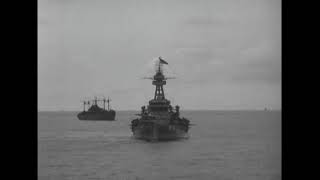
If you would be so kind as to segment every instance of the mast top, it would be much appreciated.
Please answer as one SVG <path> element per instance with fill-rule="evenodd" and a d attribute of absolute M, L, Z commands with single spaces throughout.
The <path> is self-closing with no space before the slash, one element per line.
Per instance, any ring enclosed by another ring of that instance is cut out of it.
<path fill-rule="evenodd" d="M 157 68 L 156 73 L 162 73 L 163 71 L 162 66 L 163 64 L 167 64 L 168 66 L 168 63 L 164 60 L 161 58 L 161 56 L 158 58 L 159 60 L 157 64 L 158 67 Z"/>

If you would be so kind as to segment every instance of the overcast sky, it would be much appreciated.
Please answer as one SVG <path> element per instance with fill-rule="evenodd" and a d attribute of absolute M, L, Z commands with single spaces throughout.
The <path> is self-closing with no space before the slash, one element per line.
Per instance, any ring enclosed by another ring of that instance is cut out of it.
<path fill-rule="evenodd" d="M 175 76 L 177 79 L 169 80 L 164 88 L 167 97 L 174 105 L 179 104 L 182 109 L 261 109 L 265 107 L 273 109 L 281 109 L 281 0 L 135 0 L 38 0 L 38 110 L 83 110 L 80 100 L 97 95 L 109 96 L 112 100 L 111 105 L 116 110 L 138 110 L 152 98 L 155 88 L 150 80 L 143 80 L 142 77 L 152 75 L 152 68 L 151 63 L 159 56 L 163 57 L 169 64 L 166 70 L 167 76 Z"/>

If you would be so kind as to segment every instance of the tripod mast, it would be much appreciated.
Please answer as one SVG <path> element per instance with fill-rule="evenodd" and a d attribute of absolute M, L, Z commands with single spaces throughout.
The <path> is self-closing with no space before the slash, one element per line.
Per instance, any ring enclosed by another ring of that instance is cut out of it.
<path fill-rule="evenodd" d="M 162 67 L 163 64 L 169 64 L 160 57 L 159 56 L 159 61 L 157 71 L 156 69 L 156 74 L 154 75 L 152 84 L 156 86 L 154 97 L 154 100 L 161 100 L 165 99 L 164 91 L 162 86 L 166 84 L 166 80 L 163 74 Z"/>

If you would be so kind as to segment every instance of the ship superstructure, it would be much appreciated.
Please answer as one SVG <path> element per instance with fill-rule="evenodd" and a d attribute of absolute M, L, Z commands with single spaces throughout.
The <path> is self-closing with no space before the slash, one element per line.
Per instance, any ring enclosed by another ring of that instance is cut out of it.
<path fill-rule="evenodd" d="M 109 98 L 107 99 L 105 98 L 101 99 L 97 99 L 97 97 L 90 101 L 83 101 L 83 111 L 78 114 L 77 116 L 79 120 L 115 120 L 115 118 L 116 112 L 110 108 L 110 104 L 109 104 L 111 100 Z M 103 103 L 103 108 L 99 107 L 98 102 L 99 102 L 102 101 Z M 90 106 L 89 107 L 87 111 L 86 110 L 86 105 Z M 105 104 L 107 101 L 107 109 L 105 108 Z"/>
<path fill-rule="evenodd" d="M 148 140 L 173 140 L 188 137 L 188 131 L 190 126 L 190 122 L 187 118 L 180 117 L 180 108 L 177 104 L 173 109 L 169 100 L 165 98 L 163 86 L 166 85 L 166 80 L 171 78 L 164 77 L 162 66 L 168 63 L 160 57 L 157 63 L 157 67 L 156 74 L 152 77 L 147 79 L 152 79 L 152 83 L 155 87 L 154 98 L 149 101 L 147 108 L 144 106 L 141 107 L 141 113 L 136 115 L 140 116 L 140 117 L 131 121 L 131 128 L 134 137 L 141 139 Z"/>

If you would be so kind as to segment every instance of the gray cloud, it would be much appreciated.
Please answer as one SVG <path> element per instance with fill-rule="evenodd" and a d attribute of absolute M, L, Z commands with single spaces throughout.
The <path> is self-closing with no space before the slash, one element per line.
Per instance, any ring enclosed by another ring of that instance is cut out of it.
<path fill-rule="evenodd" d="M 80 99 L 97 93 L 104 94 L 111 97 L 115 106 L 121 109 L 136 109 L 153 95 L 154 88 L 149 81 L 139 79 L 153 74 L 152 69 L 145 64 L 160 55 L 169 62 L 168 76 L 176 76 L 177 79 L 169 81 L 166 89 L 170 96 L 187 108 L 215 108 L 220 107 L 249 108 L 262 107 L 267 104 L 279 108 L 281 104 L 278 99 L 281 94 L 281 23 L 281 11 L 279 1 L 268 0 L 220 1 L 205 0 L 200 2 L 192 1 L 159 1 L 105 1 L 39 1 L 38 50 L 38 85 L 39 109 L 50 107 L 54 108 L 75 107 Z M 238 104 L 235 100 L 241 100 L 244 104 Z M 249 100 L 254 98 L 260 101 Z M 210 101 L 217 102 L 212 105 Z M 192 98 L 192 104 L 188 99 Z"/>
<path fill-rule="evenodd" d="M 208 16 L 194 16 L 196 17 L 191 17 L 187 19 L 186 19 L 184 23 L 187 25 L 196 27 L 200 27 L 200 28 L 204 26 L 207 27 L 213 26 L 217 27 L 223 25 L 224 23 L 224 21 L 220 20 L 220 19 Z"/>

